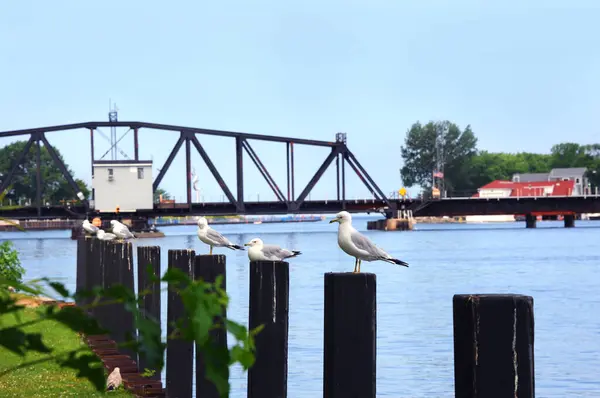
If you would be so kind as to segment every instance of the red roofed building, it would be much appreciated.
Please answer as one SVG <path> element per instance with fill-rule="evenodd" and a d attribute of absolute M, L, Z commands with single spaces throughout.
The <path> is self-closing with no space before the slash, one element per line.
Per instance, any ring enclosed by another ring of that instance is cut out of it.
<path fill-rule="evenodd" d="M 478 189 L 478 193 L 472 197 L 491 198 L 518 197 L 547 196 L 572 196 L 575 184 L 574 180 L 562 181 L 551 181 L 519 182 L 496 180 Z"/>

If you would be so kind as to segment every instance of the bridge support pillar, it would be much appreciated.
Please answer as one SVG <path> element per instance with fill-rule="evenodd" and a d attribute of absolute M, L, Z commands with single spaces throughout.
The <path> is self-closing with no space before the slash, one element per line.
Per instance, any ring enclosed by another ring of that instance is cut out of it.
<path fill-rule="evenodd" d="M 566 228 L 570 228 L 575 227 L 575 215 L 571 214 L 572 215 L 564 215 L 564 227 Z"/>
<path fill-rule="evenodd" d="M 536 216 L 535 216 L 531 214 L 527 214 L 525 217 L 526 224 L 526 228 L 536 228 L 536 223 L 537 219 Z"/>

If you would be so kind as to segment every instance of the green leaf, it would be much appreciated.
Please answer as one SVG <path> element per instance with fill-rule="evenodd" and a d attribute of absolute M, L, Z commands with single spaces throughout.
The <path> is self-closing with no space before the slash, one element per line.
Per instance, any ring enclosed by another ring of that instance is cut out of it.
<path fill-rule="evenodd" d="M 59 294 L 64 298 L 68 298 L 72 296 L 71 295 L 70 293 L 62 283 L 48 281 L 48 284 Z"/>
<path fill-rule="evenodd" d="M 164 282 L 175 285 L 181 284 L 181 285 L 185 286 L 191 282 L 189 276 L 182 271 L 176 268 L 168 268 L 161 279 Z"/>
<path fill-rule="evenodd" d="M 234 335 L 234 337 L 238 340 L 246 340 L 248 336 L 248 332 L 246 327 L 245 326 L 238 323 L 230 320 L 226 320 L 226 322 L 227 330 Z"/>

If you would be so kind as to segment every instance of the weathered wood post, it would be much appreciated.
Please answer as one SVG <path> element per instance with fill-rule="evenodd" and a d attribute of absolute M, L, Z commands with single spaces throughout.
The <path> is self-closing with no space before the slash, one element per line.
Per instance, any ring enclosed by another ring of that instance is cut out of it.
<path fill-rule="evenodd" d="M 104 263 L 103 259 L 104 255 L 104 242 L 97 239 L 94 239 L 89 242 L 88 249 L 88 260 L 87 265 L 85 287 L 88 291 L 97 286 L 102 287 L 103 285 Z M 101 325 L 98 315 L 100 315 L 102 308 L 98 307 L 96 308 L 91 308 L 89 312 L 98 322 Z"/>
<path fill-rule="evenodd" d="M 289 266 L 288 262 L 260 261 L 252 261 L 250 265 L 249 314 L 249 328 L 253 329 L 260 325 L 264 325 L 263 330 L 255 337 L 256 349 L 256 360 L 253 366 L 248 370 L 248 398 L 287 398 L 288 350 L 289 282 Z"/>
<path fill-rule="evenodd" d="M 137 248 L 138 269 L 137 273 L 138 279 L 138 293 L 148 290 L 148 294 L 144 295 L 142 299 L 139 307 L 143 315 L 157 321 L 160 326 L 161 323 L 161 305 L 160 282 L 152 283 L 148 274 L 148 266 L 151 265 L 153 275 L 159 279 L 161 276 L 161 263 L 160 259 L 161 251 L 159 246 L 141 246 Z M 138 364 L 141 373 L 148 367 L 148 361 L 140 354 L 138 354 Z M 148 377 L 154 380 L 161 380 L 161 376 L 160 372 L 155 372 L 153 376 Z"/>
<path fill-rule="evenodd" d="M 191 398 L 193 389 L 193 342 L 179 339 L 168 340 L 167 347 L 166 370 L 166 385 L 167 393 L 170 398 Z M 183 250 L 168 250 L 168 267 L 179 269 L 190 277 L 193 277 L 193 270 L 195 258 L 195 251 L 185 249 Z M 171 335 L 175 331 L 172 323 L 185 315 L 185 311 L 183 303 L 179 295 L 169 289 L 168 295 L 167 312 L 167 336 Z"/>
<path fill-rule="evenodd" d="M 226 290 L 226 259 L 225 255 L 200 255 L 195 258 L 194 275 L 194 279 L 201 279 L 206 282 L 210 283 L 214 283 L 218 276 L 223 276 L 223 281 L 221 287 Z M 204 357 L 200 351 L 198 346 L 196 346 L 196 383 L 196 397 L 209 398 L 221 398 L 214 384 L 206 379 L 206 369 Z M 227 331 L 223 329 L 215 329 L 210 332 L 211 338 L 214 344 L 227 348 Z"/>
<path fill-rule="evenodd" d="M 88 262 L 92 260 L 91 259 L 89 254 L 91 250 L 91 239 L 79 238 L 77 241 L 77 255 L 76 278 L 76 293 L 80 293 L 86 289 L 87 279 Z M 85 300 L 78 298 L 76 304 L 80 306 L 85 304 Z"/>
<path fill-rule="evenodd" d="M 133 259 L 132 244 L 129 242 L 118 242 L 106 241 L 101 243 L 104 245 L 104 253 L 103 260 L 104 264 L 103 287 L 108 288 L 115 285 L 121 285 L 134 292 Z M 123 344 L 129 339 L 133 339 L 135 335 L 135 330 L 133 316 L 131 312 L 127 311 L 122 303 L 107 305 L 102 307 L 101 316 L 99 320 L 109 331 L 111 336 L 117 344 Z M 133 358 L 137 357 L 136 353 L 132 350 L 128 348 L 119 348 L 120 352 Z"/>
<path fill-rule="evenodd" d="M 324 398 L 376 398 L 376 275 L 371 273 L 326 273 L 324 285 L 324 394 Z"/>
<path fill-rule="evenodd" d="M 455 396 L 462 398 L 529 397 L 534 397 L 534 332 L 533 297 L 521 295 L 480 294 L 472 295 L 460 294 L 453 297 L 454 333 Z"/>

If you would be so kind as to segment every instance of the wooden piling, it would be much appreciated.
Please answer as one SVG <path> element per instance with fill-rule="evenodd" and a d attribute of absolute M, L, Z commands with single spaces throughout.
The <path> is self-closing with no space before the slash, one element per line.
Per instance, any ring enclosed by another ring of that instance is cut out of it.
<path fill-rule="evenodd" d="M 249 320 L 250 330 L 260 325 L 264 325 L 263 330 L 255 337 L 256 349 L 256 360 L 253 366 L 248 370 L 248 398 L 287 398 L 288 350 L 289 280 L 289 266 L 288 262 L 256 261 L 250 263 Z"/>
<path fill-rule="evenodd" d="M 121 285 L 130 291 L 134 291 L 133 262 L 132 244 L 129 242 L 122 242 L 100 241 L 104 248 L 103 263 L 104 261 L 103 287 L 108 288 L 117 285 Z M 111 336 L 117 344 L 123 344 L 129 339 L 133 339 L 136 334 L 132 312 L 126 310 L 123 303 L 116 303 L 102 307 L 101 316 L 101 324 L 108 329 Z M 137 354 L 132 349 L 126 348 L 120 348 L 120 352 L 133 358 L 137 358 Z"/>
<path fill-rule="evenodd" d="M 529 296 L 508 294 L 504 295 L 462 295 L 453 296 L 454 330 L 455 397 L 468 398 L 483 397 L 487 398 L 514 397 L 534 397 L 534 331 L 533 298 Z"/>
<path fill-rule="evenodd" d="M 175 398 L 188 398 L 192 397 L 193 385 L 193 342 L 178 339 L 168 341 L 167 346 L 166 371 L 166 387 L 168 396 Z M 168 268 L 176 268 L 187 274 L 189 277 L 193 277 L 193 270 L 195 259 L 195 252 L 192 250 L 168 250 Z M 168 294 L 167 313 L 167 335 L 171 335 L 174 330 L 172 323 L 185 315 L 184 305 L 179 295 L 169 290 Z"/>
<path fill-rule="evenodd" d="M 223 281 L 221 287 L 226 290 L 226 259 L 225 255 L 201 255 L 195 257 L 194 276 L 195 279 L 201 279 L 206 282 L 210 283 L 214 283 L 217 277 L 223 275 Z M 209 398 L 221 398 L 214 384 L 206 379 L 206 367 L 203 354 L 200 351 L 198 346 L 196 346 L 196 354 L 195 358 L 196 368 L 196 397 Z M 210 332 L 211 339 L 214 345 L 227 349 L 227 331 L 221 328 L 215 329 Z M 226 319 L 226 312 L 224 316 Z"/>
<path fill-rule="evenodd" d="M 144 295 L 140 303 L 139 308 L 143 316 L 156 320 L 160 326 L 161 323 L 161 305 L 160 282 L 152 283 L 148 274 L 148 265 L 152 265 L 152 274 L 157 278 L 161 278 L 161 263 L 160 259 L 161 251 L 159 246 L 139 246 L 137 250 L 138 268 L 137 272 L 138 278 L 138 292 L 148 291 L 148 294 Z M 140 354 L 138 354 L 138 363 L 141 373 L 147 368 L 149 368 L 147 360 Z M 161 380 L 161 375 L 158 371 L 148 378 L 155 380 Z"/>
<path fill-rule="evenodd" d="M 375 398 L 376 394 L 376 275 L 371 273 L 325 273 L 324 298 L 324 398 Z"/>
<path fill-rule="evenodd" d="M 89 255 L 90 249 L 91 239 L 82 238 L 77 240 L 77 254 L 76 277 L 76 293 L 80 293 L 86 290 L 87 277 L 88 261 L 90 261 Z M 78 298 L 76 302 L 77 305 L 81 306 L 85 304 L 85 300 Z"/>
<path fill-rule="evenodd" d="M 104 261 L 103 262 L 104 250 L 103 242 L 97 239 L 94 239 L 89 242 L 88 249 L 88 257 L 86 273 L 86 279 L 85 284 L 86 290 L 90 291 L 95 287 L 103 287 Z M 98 317 L 102 310 L 101 306 L 89 310 L 90 315 L 94 317 L 98 322 L 102 326 Z"/>

